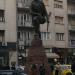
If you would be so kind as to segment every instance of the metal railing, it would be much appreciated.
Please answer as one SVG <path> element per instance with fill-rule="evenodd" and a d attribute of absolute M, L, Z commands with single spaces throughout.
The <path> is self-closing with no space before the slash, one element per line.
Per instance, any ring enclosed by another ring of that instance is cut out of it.
<path fill-rule="evenodd" d="M 68 9 L 68 14 L 74 14 L 75 16 L 75 9 Z"/>
<path fill-rule="evenodd" d="M 69 25 L 69 30 L 75 30 L 75 25 Z"/>
<path fill-rule="evenodd" d="M 17 7 L 24 8 L 29 8 L 32 0 L 20 0 L 22 1 L 17 0 Z"/>

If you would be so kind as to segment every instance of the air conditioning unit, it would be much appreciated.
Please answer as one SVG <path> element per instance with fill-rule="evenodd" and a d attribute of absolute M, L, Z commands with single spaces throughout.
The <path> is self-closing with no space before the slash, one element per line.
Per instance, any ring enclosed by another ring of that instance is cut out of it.
<path fill-rule="evenodd" d="M 2 42 L 2 46 L 7 46 L 7 42 Z"/>

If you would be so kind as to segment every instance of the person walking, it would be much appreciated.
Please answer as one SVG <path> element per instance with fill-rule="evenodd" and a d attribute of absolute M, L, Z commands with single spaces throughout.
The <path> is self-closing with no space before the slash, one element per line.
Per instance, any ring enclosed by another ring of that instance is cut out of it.
<path fill-rule="evenodd" d="M 60 75 L 60 70 L 61 72 L 60 67 L 60 63 L 58 61 L 57 64 L 55 66 L 55 75 Z"/>
<path fill-rule="evenodd" d="M 42 64 L 39 69 L 40 75 L 45 75 L 45 68 L 44 64 Z"/>
<path fill-rule="evenodd" d="M 51 75 L 53 75 L 54 68 L 54 64 L 52 64 L 50 65 Z"/>

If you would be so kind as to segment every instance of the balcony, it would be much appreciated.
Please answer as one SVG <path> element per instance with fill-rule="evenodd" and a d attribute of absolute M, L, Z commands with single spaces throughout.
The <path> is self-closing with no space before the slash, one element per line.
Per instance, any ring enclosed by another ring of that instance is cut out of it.
<path fill-rule="evenodd" d="M 21 3 L 17 3 L 17 7 L 20 8 L 29 8 L 29 5 L 27 4 Z"/>
<path fill-rule="evenodd" d="M 23 41 L 19 41 L 19 44 L 18 42 L 19 46 L 31 46 L 31 40 L 27 40 Z"/>
<path fill-rule="evenodd" d="M 20 45 L 24 45 L 24 41 L 22 41 L 20 40 L 18 44 Z"/>
<path fill-rule="evenodd" d="M 75 15 L 75 10 L 73 9 L 69 9 L 68 7 L 68 15 Z"/>
<path fill-rule="evenodd" d="M 31 21 L 27 22 L 29 21 L 24 22 L 26 23 L 26 27 L 32 27 L 32 25 Z"/>
<path fill-rule="evenodd" d="M 75 31 L 75 25 L 69 25 L 69 30 L 71 30 Z"/>
<path fill-rule="evenodd" d="M 25 42 L 25 46 L 31 46 L 31 41 L 33 40 L 26 40 Z"/>
<path fill-rule="evenodd" d="M 30 21 L 28 22 L 22 23 L 18 22 L 18 27 L 32 27 L 32 23 Z"/>
<path fill-rule="evenodd" d="M 21 30 L 34 30 L 34 29 L 31 23 L 27 22 L 26 24 L 18 24 L 18 29 Z"/>
<path fill-rule="evenodd" d="M 18 0 L 17 3 L 17 7 L 20 8 L 25 8 L 29 9 L 30 3 L 31 5 L 31 0 L 24 0 L 20 1 Z"/>

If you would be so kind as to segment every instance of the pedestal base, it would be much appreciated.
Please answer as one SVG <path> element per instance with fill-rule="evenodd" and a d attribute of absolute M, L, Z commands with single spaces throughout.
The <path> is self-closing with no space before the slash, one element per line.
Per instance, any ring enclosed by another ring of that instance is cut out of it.
<path fill-rule="evenodd" d="M 42 44 L 42 41 L 37 35 L 33 37 L 35 38 L 32 40 L 31 47 L 30 46 L 27 59 L 27 63 L 26 61 L 27 64 L 26 66 L 28 74 L 29 75 L 38 75 L 43 74 L 39 72 L 41 72 L 40 69 L 40 68 L 42 65 L 45 71 L 44 75 L 50 75 L 50 64 L 49 66 L 48 61 L 45 51 L 45 49 Z"/>

